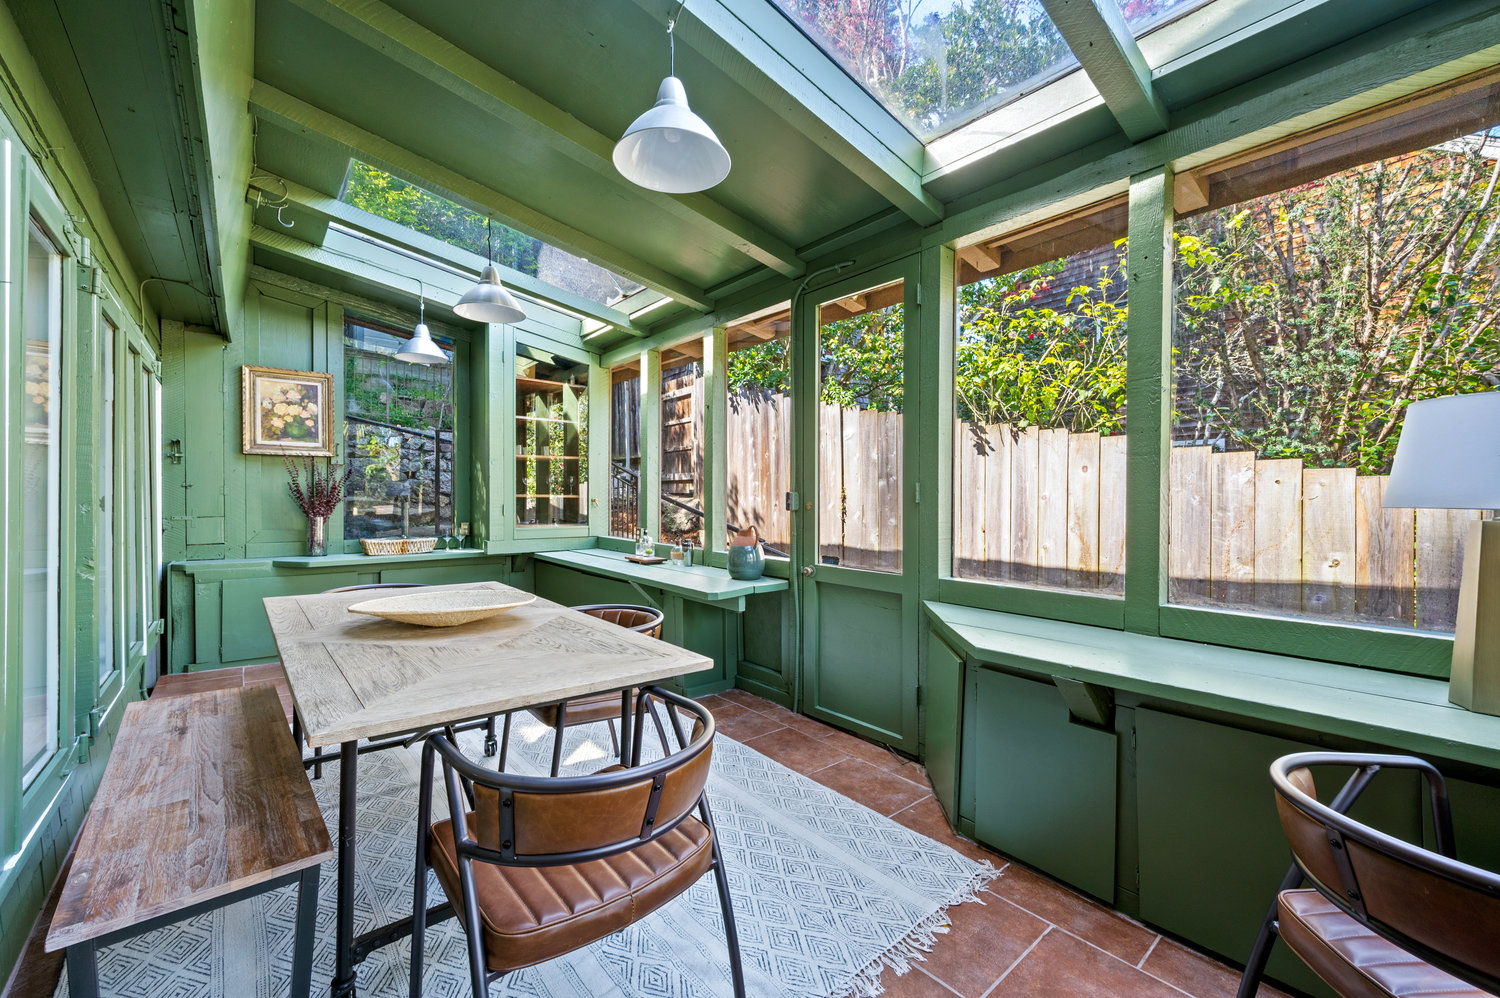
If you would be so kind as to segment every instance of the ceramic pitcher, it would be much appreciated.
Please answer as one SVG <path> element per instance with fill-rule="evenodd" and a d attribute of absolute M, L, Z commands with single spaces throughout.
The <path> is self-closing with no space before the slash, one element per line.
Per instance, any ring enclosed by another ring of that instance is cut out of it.
<path fill-rule="evenodd" d="M 733 534 L 727 550 L 729 575 L 734 579 L 748 581 L 761 578 L 765 564 L 764 549 L 754 525 L 739 530 Z"/>

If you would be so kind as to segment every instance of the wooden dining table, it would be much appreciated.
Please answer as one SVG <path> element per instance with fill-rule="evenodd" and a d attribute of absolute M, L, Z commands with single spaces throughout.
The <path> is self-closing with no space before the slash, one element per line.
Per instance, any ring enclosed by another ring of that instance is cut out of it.
<path fill-rule="evenodd" d="M 339 746 L 339 793 L 336 968 L 330 992 L 337 998 L 356 994 L 356 965 L 372 950 L 402 937 L 402 922 L 368 932 L 358 939 L 353 934 L 358 756 L 392 737 L 594 694 L 662 682 L 713 667 L 708 657 L 640 634 L 543 599 L 454 627 L 424 627 L 350 612 L 350 606 L 396 593 L 367 590 L 263 599 L 306 742 L 313 748 Z M 495 581 L 409 590 L 426 594 L 450 590 L 494 590 L 497 597 L 528 598 L 530 594 Z"/>

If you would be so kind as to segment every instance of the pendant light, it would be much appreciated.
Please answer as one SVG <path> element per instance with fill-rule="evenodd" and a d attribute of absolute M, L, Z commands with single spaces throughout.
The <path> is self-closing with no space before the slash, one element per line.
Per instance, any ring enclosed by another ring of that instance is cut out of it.
<path fill-rule="evenodd" d="M 519 322 L 526 318 L 526 314 L 512 295 L 502 284 L 498 268 L 494 265 L 491 220 L 486 217 L 487 248 L 489 261 L 482 271 L 479 280 L 460 300 L 454 308 L 455 313 L 466 319 L 493 324 L 511 324 Z"/>
<path fill-rule="evenodd" d="M 419 322 L 416 326 L 412 336 L 395 356 L 397 360 L 424 365 L 436 365 L 449 363 L 448 355 L 433 341 L 429 328 L 425 323 L 425 288 L 419 279 L 418 284 L 422 287 L 419 300 Z"/>
<path fill-rule="evenodd" d="M 675 76 L 675 17 L 668 21 L 670 75 L 661 82 L 655 105 L 637 118 L 614 147 L 613 160 L 618 170 L 625 178 L 642 187 L 670 194 L 694 193 L 714 186 L 726 177 L 730 169 L 730 156 L 709 126 L 689 108 L 683 83 Z"/>

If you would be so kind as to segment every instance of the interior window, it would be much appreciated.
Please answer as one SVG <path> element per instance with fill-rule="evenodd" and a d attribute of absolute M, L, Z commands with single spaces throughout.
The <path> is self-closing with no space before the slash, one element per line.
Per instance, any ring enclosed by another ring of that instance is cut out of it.
<path fill-rule="evenodd" d="M 588 365 L 524 346 L 517 349 L 516 467 L 517 521 L 519 526 L 583 525 L 588 523 Z"/>
<path fill-rule="evenodd" d="M 639 495 L 641 459 L 640 414 L 641 383 L 639 361 L 613 368 L 611 372 L 610 447 L 610 509 L 609 536 L 634 540 L 639 535 Z"/>
<path fill-rule="evenodd" d="M 348 320 L 345 325 L 344 449 L 351 472 L 344 503 L 344 537 L 348 539 L 395 537 L 452 536 L 456 534 L 454 491 L 456 403 L 455 376 L 459 358 L 452 341 L 434 333 L 434 341 L 453 358 L 450 364 L 422 365 L 395 359 L 411 334 L 362 320 Z"/>
<path fill-rule="evenodd" d="M 661 409 L 660 542 L 672 544 L 688 541 L 700 549 L 704 543 L 704 471 L 703 452 L 704 416 L 704 377 L 703 362 L 704 340 L 700 338 L 661 351 Z"/>
<path fill-rule="evenodd" d="M 790 302 L 783 302 L 742 318 L 727 327 L 728 365 L 726 524 L 731 531 L 754 527 L 770 557 L 786 557 L 791 548 L 790 513 L 785 506 L 785 495 L 792 490 L 791 473 L 790 314 Z"/>

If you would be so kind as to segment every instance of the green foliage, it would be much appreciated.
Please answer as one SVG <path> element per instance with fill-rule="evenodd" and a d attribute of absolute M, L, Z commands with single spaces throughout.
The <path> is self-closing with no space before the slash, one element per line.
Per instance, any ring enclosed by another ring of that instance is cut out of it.
<path fill-rule="evenodd" d="M 1500 336 L 1497 331 L 1500 208 L 1494 200 L 1500 165 L 1474 148 L 1431 149 L 1381 161 L 1185 221 L 1178 226 L 1177 403 L 1206 436 L 1228 434 L 1228 447 L 1256 449 L 1263 457 L 1296 457 L 1315 467 L 1356 467 L 1371 475 L 1389 469 L 1406 403 L 1423 397 L 1488 390 L 1500 379 Z"/>
<path fill-rule="evenodd" d="M 352 161 L 342 200 L 356 207 L 481 256 L 487 256 L 486 221 L 484 216 L 359 161 Z M 541 242 L 502 224 L 492 223 L 494 262 L 533 276 L 537 274 Z"/>
<path fill-rule="evenodd" d="M 977 281 L 961 289 L 959 304 L 960 329 L 955 356 L 955 394 L 959 418 L 983 424 L 1005 422 L 1020 427 L 1066 428 L 1074 432 L 1096 431 L 1106 434 L 1123 433 L 1125 422 L 1127 309 L 1122 274 L 1124 240 L 1118 246 L 1119 257 L 1082 276 L 1088 279 L 1067 290 L 1060 309 L 1043 303 L 1059 299 L 1055 283 L 1064 276 L 1067 260 L 1058 260 L 1007 275 Z"/>
<path fill-rule="evenodd" d="M 898 304 L 822 324 L 820 332 L 820 398 L 825 404 L 899 412 L 903 405 L 904 306 Z M 731 353 L 726 377 L 731 392 L 752 391 L 790 393 L 789 339 L 779 338 Z"/>

